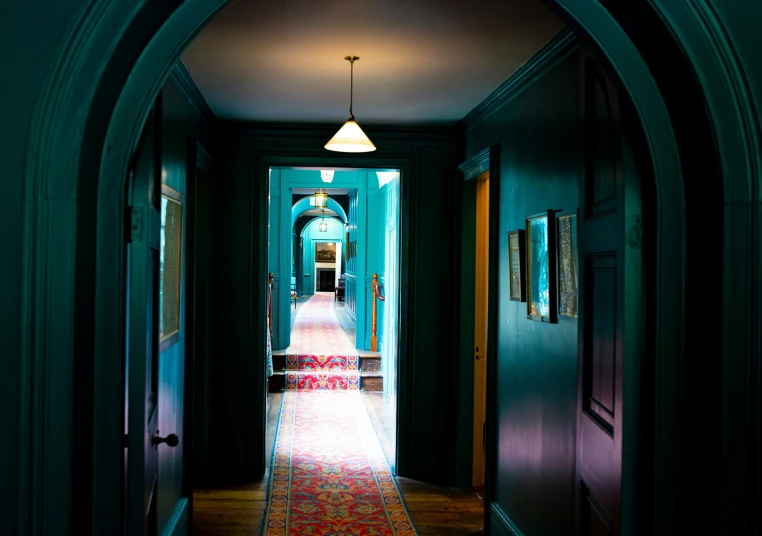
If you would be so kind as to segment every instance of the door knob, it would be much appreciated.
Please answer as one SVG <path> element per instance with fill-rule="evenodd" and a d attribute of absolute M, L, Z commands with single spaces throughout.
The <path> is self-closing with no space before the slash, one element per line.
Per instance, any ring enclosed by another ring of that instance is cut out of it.
<path fill-rule="evenodd" d="M 175 434 L 170 434 L 163 438 L 160 436 L 158 430 L 153 439 L 153 444 L 158 445 L 162 443 L 166 443 L 169 447 L 176 447 L 179 443 L 179 437 Z"/>

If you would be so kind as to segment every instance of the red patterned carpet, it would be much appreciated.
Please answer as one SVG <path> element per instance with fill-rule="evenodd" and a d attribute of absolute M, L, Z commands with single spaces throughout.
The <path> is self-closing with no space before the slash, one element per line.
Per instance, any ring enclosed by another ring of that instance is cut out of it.
<path fill-rule="evenodd" d="M 261 534 L 270 536 L 285 535 L 344 536 L 355 535 L 418 535 L 380 447 L 359 391 L 291 390 L 284 393 L 271 471 L 268 495 L 268 505 Z"/>
<path fill-rule="evenodd" d="M 285 378 L 286 389 L 353 390 L 359 389 L 359 379 L 357 351 L 347 337 L 336 318 L 333 293 L 317 293 L 299 308 L 291 336 L 292 343 L 287 352 Z"/>

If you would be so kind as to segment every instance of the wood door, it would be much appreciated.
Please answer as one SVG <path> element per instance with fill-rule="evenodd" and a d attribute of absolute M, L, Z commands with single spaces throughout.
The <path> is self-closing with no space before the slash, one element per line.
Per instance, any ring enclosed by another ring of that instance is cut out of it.
<path fill-rule="evenodd" d="M 623 383 L 627 356 L 630 371 L 640 352 L 640 210 L 639 177 L 629 150 L 622 123 L 621 103 L 616 89 L 594 57 L 583 53 L 582 60 L 585 175 L 581 183 L 579 226 L 581 271 L 580 282 L 578 438 L 577 459 L 577 519 L 579 535 L 621 535 L 624 414 L 636 408 L 624 408 Z M 628 395 L 628 403 L 636 399 Z"/>
<path fill-rule="evenodd" d="M 159 396 L 158 389 L 158 320 L 161 178 L 160 103 L 149 114 L 134 160 L 130 188 L 130 235 L 128 244 L 127 321 L 127 429 L 127 467 L 126 518 L 128 535 L 152 535 L 157 533 L 158 452 L 155 437 L 158 433 Z"/>
<path fill-rule="evenodd" d="M 489 217 L 490 195 L 489 169 L 476 178 L 476 221 L 475 242 L 476 246 L 475 269 L 474 354 L 474 403 L 473 426 L 473 452 L 472 485 L 480 490 L 485 484 L 485 446 L 486 398 L 487 343 L 489 272 Z"/>

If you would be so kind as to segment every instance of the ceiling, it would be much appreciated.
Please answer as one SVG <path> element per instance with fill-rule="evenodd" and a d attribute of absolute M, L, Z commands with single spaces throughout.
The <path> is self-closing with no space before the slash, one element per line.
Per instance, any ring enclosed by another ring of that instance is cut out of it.
<path fill-rule="evenodd" d="M 361 57 L 354 65 L 354 113 L 359 124 L 422 126 L 453 123 L 464 117 L 564 27 L 563 22 L 536 0 L 238 0 L 225 7 L 199 34 L 181 58 L 217 118 L 236 121 L 334 123 L 340 126 L 349 116 L 350 84 L 350 63 L 342 58 L 350 54 Z"/>

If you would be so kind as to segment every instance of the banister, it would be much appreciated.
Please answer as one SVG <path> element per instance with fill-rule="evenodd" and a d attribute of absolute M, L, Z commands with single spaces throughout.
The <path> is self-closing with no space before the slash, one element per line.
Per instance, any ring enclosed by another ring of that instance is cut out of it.
<path fill-rule="evenodd" d="M 270 335 L 271 341 L 273 338 L 273 332 L 272 309 L 273 296 L 274 282 L 274 273 L 270 272 L 268 286 L 269 290 L 268 311 L 268 324 Z"/>
<path fill-rule="evenodd" d="M 374 273 L 371 287 L 372 295 L 372 315 L 371 338 L 371 351 L 376 352 L 377 350 L 377 337 L 376 333 L 377 327 L 377 306 L 376 301 L 377 297 L 380 301 L 385 301 L 385 297 L 380 294 L 380 289 L 382 286 L 378 281 L 378 274 Z"/>

